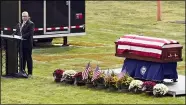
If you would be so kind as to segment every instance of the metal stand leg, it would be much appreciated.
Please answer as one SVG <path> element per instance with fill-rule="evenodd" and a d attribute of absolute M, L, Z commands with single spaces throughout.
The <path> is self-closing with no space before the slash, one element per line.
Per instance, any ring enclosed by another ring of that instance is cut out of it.
<path fill-rule="evenodd" d="M 177 79 L 173 79 L 173 82 L 178 82 Z"/>
<path fill-rule="evenodd" d="M 67 36 L 66 36 L 64 37 L 63 38 L 63 46 L 62 44 L 63 48 L 65 46 L 69 46 L 67 38 Z"/>

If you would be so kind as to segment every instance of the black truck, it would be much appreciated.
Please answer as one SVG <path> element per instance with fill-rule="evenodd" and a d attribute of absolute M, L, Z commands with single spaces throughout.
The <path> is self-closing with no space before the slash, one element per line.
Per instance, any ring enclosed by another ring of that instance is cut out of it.
<path fill-rule="evenodd" d="M 70 36 L 78 36 L 85 35 L 85 0 L 76 1 L 74 0 L 56 0 L 58 1 L 46 0 L 30 1 L 24 0 L 14 1 L 2 0 L 4 1 L 0 1 L 1 3 L 1 25 L 0 30 L 1 28 L 1 34 L 6 35 L 12 35 L 16 29 L 15 30 L 16 24 L 21 22 L 21 13 L 24 11 L 28 11 L 32 21 L 35 23 L 34 35 L 33 37 L 35 42 L 52 42 L 53 37 L 54 38 L 64 38 L 63 46 L 64 45 L 68 45 L 67 42 L 67 37 Z"/>

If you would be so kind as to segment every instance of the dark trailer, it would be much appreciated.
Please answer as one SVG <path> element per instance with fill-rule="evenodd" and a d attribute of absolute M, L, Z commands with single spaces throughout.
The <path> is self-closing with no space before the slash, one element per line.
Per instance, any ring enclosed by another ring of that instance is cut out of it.
<path fill-rule="evenodd" d="M 56 1 L 48 0 L 41 1 L 43 0 L 33 1 L 20 0 L 18 1 L 7 1 L 3 0 L 5 1 L 0 1 L 1 3 L 1 34 L 6 35 L 12 35 L 12 33 L 16 30 L 15 27 L 17 23 L 21 22 L 21 13 L 24 11 L 28 11 L 32 21 L 35 23 L 35 30 L 34 28 L 35 33 L 34 37 L 34 41 L 43 42 L 51 42 L 53 38 L 58 38 L 63 37 L 64 41 L 63 45 L 67 45 L 67 37 L 70 36 L 78 36 L 85 35 L 85 1 L 83 0 L 78 1 L 72 0 L 74 1 L 66 0 L 61 0 Z"/>

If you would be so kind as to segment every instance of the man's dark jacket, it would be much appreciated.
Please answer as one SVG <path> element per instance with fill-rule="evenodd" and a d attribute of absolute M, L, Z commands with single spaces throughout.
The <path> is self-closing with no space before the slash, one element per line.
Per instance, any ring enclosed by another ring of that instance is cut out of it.
<path fill-rule="evenodd" d="M 23 40 L 22 44 L 24 49 L 26 48 L 27 49 L 32 49 L 33 45 L 33 41 L 34 29 L 35 25 L 34 24 L 31 20 L 28 20 L 24 25 L 22 28 L 22 32 L 21 30 L 22 34 L 23 39 L 26 39 L 24 40 Z M 20 35 L 22 35 L 20 34 L 20 30 L 18 27 L 15 34 Z M 22 25 L 21 23 L 20 26 Z"/>

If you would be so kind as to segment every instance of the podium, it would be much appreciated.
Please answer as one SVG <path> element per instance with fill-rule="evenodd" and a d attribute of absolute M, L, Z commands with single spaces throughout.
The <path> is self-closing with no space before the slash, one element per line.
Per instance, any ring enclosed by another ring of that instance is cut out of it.
<path fill-rule="evenodd" d="M 13 35 L 15 36 L 11 35 L 2 35 L 0 36 L 1 40 L 0 55 L 0 66 L 1 76 L 16 77 L 16 73 L 17 75 L 18 71 L 22 71 L 23 69 L 22 63 L 20 62 L 22 62 L 22 58 L 21 43 L 23 39 L 22 40 L 21 36 Z"/>

